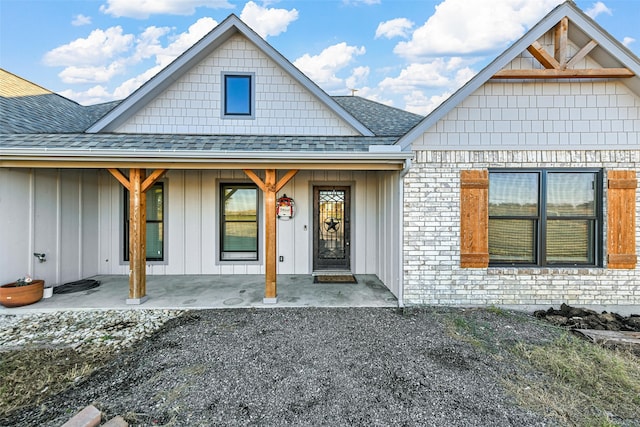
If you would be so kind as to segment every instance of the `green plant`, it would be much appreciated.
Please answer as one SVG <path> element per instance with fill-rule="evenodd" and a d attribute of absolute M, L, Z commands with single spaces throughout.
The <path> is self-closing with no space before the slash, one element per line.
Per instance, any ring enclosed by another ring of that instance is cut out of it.
<path fill-rule="evenodd" d="M 24 277 L 18 278 L 15 282 L 15 286 L 17 287 L 30 285 L 32 282 L 33 281 L 29 274 Z"/>

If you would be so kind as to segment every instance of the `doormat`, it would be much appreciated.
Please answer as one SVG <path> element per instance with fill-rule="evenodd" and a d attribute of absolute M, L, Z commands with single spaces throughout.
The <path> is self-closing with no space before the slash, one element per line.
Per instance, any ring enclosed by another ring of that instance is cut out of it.
<path fill-rule="evenodd" d="M 322 275 L 314 276 L 314 283 L 357 283 L 355 276 L 346 274 L 348 275 Z"/>

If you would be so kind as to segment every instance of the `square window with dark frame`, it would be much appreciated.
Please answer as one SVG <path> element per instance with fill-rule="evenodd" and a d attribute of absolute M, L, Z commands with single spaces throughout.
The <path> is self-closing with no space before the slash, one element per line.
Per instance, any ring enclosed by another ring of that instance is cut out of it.
<path fill-rule="evenodd" d="M 598 170 L 569 170 L 541 169 L 537 170 L 495 170 L 489 172 L 489 259 L 491 265 L 585 266 L 602 266 L 602 172 Z"/>
<path fill-rule="evenodd" d="M 221 184 L 220 199 L 220 261 L 258 261 L 258 199 L 258 188 L 251 184 Z"/>
<path fill-rule="evenodd" d="M 161 182 L 156 182 L 146 193 L 146 259 L 150 261 L 164 261 L 164 184 Z M 129 193 L 126 189 L 124 192 L 124 252 L 123 257 L 124 261 L 129 261 Z"/>
<path fill-rule="evenodd" d="M 252 116 L 253 112 L 252 87 L 252 75 L 246 75 L 226 74 L 224 77 L 224 116 Z"/>

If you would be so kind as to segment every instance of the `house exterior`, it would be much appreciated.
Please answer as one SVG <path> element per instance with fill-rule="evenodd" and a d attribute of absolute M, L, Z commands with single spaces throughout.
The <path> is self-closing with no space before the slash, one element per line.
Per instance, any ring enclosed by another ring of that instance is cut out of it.
<path fill-rule="evenodd" d="M 124 101 L 85 108 L 2 70 L 0 132 L 0 280 L 7 283 L 28 272 L 56 284 L 96 275 L 130 275 L 129 303 L 145 302 L 145 275 L 204 274 L 265 274 L 265 303 L 277 303 L 277 274 L 353 273 L 377 275 L 401 304 L 492 305 L 527 307 L 563 303 L 594 306 L 640 306 L 640 289 L 637 173 L 640 165 L 640 61 L 569 1 L 554 10 L 426 118 L 360 98 L 330 97 L 233 14 Z M 41 263 L 33 253 L 45 253 L 47 261 Z"/>
<path fill-rule="evenodd" d="M 412 166 L 404 181 L 404 302 L 413 304 L 494 305 L 524 307 L 566 304 L 636 309 L 640 303 L 640 273 L 636 262 L 640 237 L 637 218 L 640 202 L 636 181 L 640 167 L 640 61 L 569 1 L 555 8 L 532 29 L 396 143 L 405 150 L 410 148 L 414 154 Z"/>

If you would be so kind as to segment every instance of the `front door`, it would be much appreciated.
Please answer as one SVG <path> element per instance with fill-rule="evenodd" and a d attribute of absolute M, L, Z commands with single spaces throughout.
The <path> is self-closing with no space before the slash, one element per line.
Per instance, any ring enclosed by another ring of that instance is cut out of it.
<path fill-rule="evenodd" d="M 350 187 L 322 186 L 314 186 L 314 232 L 313 241 L 314 255 L 313 266 L 314 270 L 350 270 Z"/>

